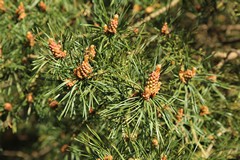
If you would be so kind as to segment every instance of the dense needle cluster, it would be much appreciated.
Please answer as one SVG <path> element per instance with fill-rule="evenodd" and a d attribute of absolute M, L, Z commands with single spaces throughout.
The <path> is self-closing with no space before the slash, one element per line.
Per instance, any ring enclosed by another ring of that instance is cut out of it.
<path fill-rule="evenodd" d="M 197 68 L 193 67 L 192 70 L 187 69 L 185 72 L 184 69 L 181 69 L 179 72 L 179 77 L 181 81 L 182 82 L 186 84 L 186 83 L 196 75 L 196 69 Z"/>
<path fill-rule="evenodd" d="M 104 31 L 105 33 L 109 33 L 116 34 L 117 33 L 118 21 L 119 16 L 116 14 L 115 14 L 113 19 L 111 19 L 110 23 L 107 27 L 106 23 L 104 26 Z"/>
<path fill-rule="evenodd" d="M 20 5 L 19 5 L 17 10 L 16 11 L 17 16 L 18 14 L 18 20 L 22 20 L 26 17 L 25 8 L 22 2 L 21 1 Z"/>
<path fill-rule="evenodd" d="M 55 58 L 65 58 L 66 56 L 66 51 L 64 51 L 63 52 L 62 47 L 60 43 L 56 43 L 51 37 L 48 42 L 49 46 L 49 47 Z"/>
<path fill-rule="evenodd" d="M 156 95 L 158 92 L 160 88 L 161 84 L 161 82 L 159 82 L 159 78 L 161 69 L 161 65 L 157 65 L 155 71 L 152 72 L 149 76 L 148 80 L 146 84 L 148 85 L 145 86 L 144 93 L 142 95 L 145 100 L 149 100 L 150 96 L 151 97 L 157 96 Z"/>

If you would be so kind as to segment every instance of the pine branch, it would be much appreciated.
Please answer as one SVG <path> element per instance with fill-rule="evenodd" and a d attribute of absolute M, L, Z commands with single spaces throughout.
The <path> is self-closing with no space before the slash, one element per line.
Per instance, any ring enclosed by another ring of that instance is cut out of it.
<path fill-rule="evenodd" d="M 181 0 L 174 0 L 168 5 L 170 6 L 165 6 L 162 8 L 152 13 L 148 16 L 146 17 L 142 20 L 136 23 L 132 26 L 129 28 L 136 28 L 149 21 L 157 17 L 167 11 L 167 10 L 172 8 L 176 6 L 180 1 Z"/>

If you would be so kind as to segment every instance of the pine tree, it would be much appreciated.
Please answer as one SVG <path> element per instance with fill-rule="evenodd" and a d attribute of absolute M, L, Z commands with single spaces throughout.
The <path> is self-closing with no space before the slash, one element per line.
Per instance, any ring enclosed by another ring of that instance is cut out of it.
<path fill-rule="evenodd" d="M 4 148 L 6 141 L 2 138 L 2 155 L 6 158 L 11 156 L 26 159 L 90 159 L 105 160 L 126 159 L 130 160 L 143 159 L 186 159 L 215 158 L 219 156 L 217 150 L 225 150 L 219 146 L 218 137 L 227 132 L 235 135 L 232 144 L 236 144 L 238 132 L 234 132 L 228 127 L 233 121 L 227 122 L 224 117 L 238 119 L 231 115 L 225 115 L 224 108 L 232 101 L 225 98 L 225 90 L 232 88 L 224 78 L 217 79 L 217 74 L 221 72 L 212 68 L 214 62 L 209 57 L 203 49 L 196 49 L 191 41 L 192 32 L 186 33 L 186 30 L 177 28 L 183 14 L 192 9 L 199 18 L 198 24 L 207 15 L 213 13 L 217 2 L 201 1 L 203 9 L 211 7 L 208 14 L 188 2 L 177 0 L 160 2 L 156 1 L 111 1 L 95 0 L 91 1 L 75 0 L 33 1 L 0 1 L 1 20 L 0 51 L 0 66 L 1 70 L 0 103 L 0 123 L 2 135 L 11 129 L 15 133 L 30 133 L 34 131 L 32 138 L 28 137 L 27 141 L 32 141 L 33 145 L 29 148 L 22 147 L 20 155 L 8 155 Z M 221 111 L 216 111 L 219 104 Z M 220 157 L 226 158 L 223 153 Z M 213 146 L 217 148 L 214 152 Z"/>

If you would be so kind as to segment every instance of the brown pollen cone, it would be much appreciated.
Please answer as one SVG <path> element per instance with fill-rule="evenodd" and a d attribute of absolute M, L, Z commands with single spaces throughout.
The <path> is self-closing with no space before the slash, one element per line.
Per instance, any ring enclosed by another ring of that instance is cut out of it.
<path fill-rule="evenodd" d="M 88 56 L 84 56 L 84 60 L 81 65 L 80 65 L 76 68 L 74 70 L 74 75 L 76 75 L 79 79 L 83 79 L 88 77 L 90 73 L 92 73 L 93 70 L 90 64 L 89 63 L 89 59 L 88 61 L 89 57 Z"/>
<path fill-rule="evenodd" d="M 66 51 L 62 51 L 62 47 L 61 44 L 57 43 L 51 38 L 50 38 L 48 42 L 49 46 L 49 47 L 55 58 L 65 58 L 66 56 Z"/>
<path fill-rule="evenodd" d="M 32 93 L 28 93 L 26 97 L 28 103 L 33 103 L 33 93 L 31 92 Z"/>
<path fill-rule="evenodd" d="M 108 26 L 106 24 L 104 27 L 104 31 L 105 33 L 109 33 L 116 34 L 117 33 L 118 21 L 119 16 L 116 14 L 115 13 L 113 20 L 112 18 Z"/>
<path fill-rule="evenodd" d="M 210 114 L 209 109 L 207 106 L 201 106 L 200 109 L 200 115 L 203 116 L 209 114 Z"/>
<path fill-rule="evenodd" d="M 184 116 L 184 112 L 183 108 L 180 108 L 178 111 L 177 115 L 176 116 L 177 122 L 180 122 L 181 121 L 183 116 Z"/>
<path fill-rule="evenodd" d="M 94 114 L 95 112 L 95 111 L 92 106 L 91 108 L 90 106 L 89 110 L 89 114 Z"/>
<path fill-rule="evenodd" d="M 206 79 L 212 82 L 217 82 L 217 76 L 215 75 L 210 75 L 212 76 L 207 76 Z"/>
<path fill-rule="evenodd" d="M 96 53 L 95 48 L 97 48 L 93 45 L 91 45 L 91 46 L 86 48 L 85 51 L 85 56 L 89 56 L 91 60 L 92 59 L 95 57 Z"/>
<path fill-rule="evenodd" d="M 61 147 L 60 151 L 63 153 L 67 151 L 67 148 L 70 146 L 67 144 L 65 144 Z"/>
<path fill-rule="evenodd" d="M 74 86 L 74 84 L 78 81 L 75 80 L 67 79 L 64 81 L 68 81 L 66 84 L 66 86 L 70 88 Z"/>
<path fill-rule="evenodd" d="M 33 34 L 31 33 L 33 32 L 28 31 L 26 36 L 27 40 L 28 38 L 29 44 L 32 48 L 35 44 L 35 38 Z"/>
<path fill-rule="evenodd" d="M 142 95 L 145 100 L 149 100 L 150 96 L 151 97 L 157 96 L 156 95 L 160 89 L 161 83 L 160 81 L 159 83 L 159 78 L 161 69 L 161 65 L 157 65 L 155 71 L 152 72 L 149 76 L 148 80 L 146 84 L 147 84 L 144 89 L 144 91 Z"/>
<path fill-rule="evenodd" d="M 13 108 L 11 103 L 4 103 L 4 109 L 7 111 L 11 111 L 12 109 Z"/>
<path fill-rule="evenodd" d="M 40 9 L 44 12 L 48 9 L 47 8 L 46 4 L 42 1 L 40 1 L 38 5 Z"/>
<path fill-rule="evenodd" d="M 16 11 L 17 16 L 18 14 L 18 20 L 21 20 L 25 18 L 26 16 L 25 9 L 23 4 L 21 1 L 20 5 L 19 5 L 17 10 Z"/>
<path fill-rule="evenodd" d="M 161 29 L 161 33 L 165 35 L 168 35 L 170 32 L 167 22 L 165 22 Z"/>
<path fill-rule="evenodd" d="M 163 155 L 161 159 L 162 160 L 167 160 L 167 156 L 165 155 Z"/>
<path fill-rule="evenodd" d="M 187 69 L 185 72 L 184 69 L 181 69 L 179 72 L 179 77 L 181 81 L 182 82 L 186 84 L 186 83 L 196 75 L 196 69 L 197 68 L 193 67 L 192 70 Z"/>
<path fill-rule="evenodd" d="M 104 160 L 113 160 L 113 156 L 112 155 L 108 155 L 104 157 Z"/>
<path fill-rule="evenodd" d="M 157 139 L 155 138 L 153 138 L 152 141 L 152 145 L 154 146 L 158 146 L 158 144 L 159 144 Z"/>
<path fill-rule="evenodd" d="M 4 12 L 6 11 L 6 9 L 4 5 L 4 0 L 0 0 L 0 10 Z"/>
<path fill-rule="evenodd" d="M 141 11 L 142 7 L 138 4 L 134 4 L 133 9 L 133 13 L 137 13 Z"/>
<path fill-rule="evenodd" d="M 148 14 L 152 13 L 153 12 L 155 8 L 152 6 L 147 6 L 149 7 L 145 8 L 145 12 Z"/>
<path fill-rule="evenodd" d="M 57 108 L 59 104 L 58 101 L 54 100 L 49 100 L 49 107 L 53 109 Z"/>

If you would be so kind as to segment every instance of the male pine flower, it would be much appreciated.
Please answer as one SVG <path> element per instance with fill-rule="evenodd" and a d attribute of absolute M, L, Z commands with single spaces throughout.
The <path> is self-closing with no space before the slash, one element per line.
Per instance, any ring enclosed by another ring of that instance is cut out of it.
<path fill-rule="evenodd" d="M 90 59 L 93 59 L 94 58 L 96 54 L 95 47 L 96 46 L 92 45 L 91 46 L 86 48 L 85 51 L 85 56 L 89 56 Z"/>
<path fill-rule="evenodd" d="M 149 76 L 148 80 L 146 84 L 148 85 L 145 86 L 144 93 L 142 95 L 145 100 L 149 100 L 150 96 L 151 97 L 157 96 L 156 95 L 158 92 L 160 88 L 161 84 L 161 82 L 159 82 L 159 78 L 161 69 L 161 65 L 157 65 L 155 71 L 152 72 Z"/>
<path fill-rule="evenodd" d="M 49 99 L 48 101 L 49 103 L 49 107 L 53 109 L 57 108 L 59 106 L 59 102 L 56 100 Z"/>
<path fill-rule="evenodd" d="M 203 105 L 203 106 L 200 107 L 200 115 L 203 116 L 209 114 L 210 114 L 209 109 L 208 107 Z"/>
<path fill-rule="evenodd" d="M 179 78 L 181 81 L 182 82 L 185 84 L 196 75 L 196 68 L 194 67 L 193 66 L 192 70 L 187 69 L 185 72 L 184 69 L 181 69 L 179 72 Z"/>
<path fill-rule="evenodd" d="M 6 11 L 6 9 L 4 5 L 4 0 L 0 0 L 0 10 L 4 12 Z"/>
<path fill-rule="evenodd" d="M 26 98 L 28 103 L 33 103 L 33 93 L 31 92 L 27 94 Z"/>
<path fill-rule="evenodd" d="M 111 19 L 110 23 L 107 27 L 107 25 L 104 26 L 104 31 L 105 33 L 109 33 L 116 34 L 117 33 L 118 21 L 119 16 L 116 14 L 115 14 L 113 19 Z"/>
<path fill-rule="evenodd" d="M 35 38 L 33 34 L 31 33 L 33 32 L 28 31 L 26 37 L 28 40 L 30 46 L 33 47 L 35 44 Z"/>
<path fill-rule="evenodd" d="M 104 160 L 113 160 L 113 156 L 111 155 L 106 155 L 104 158 Z"/>
<path fill-rule="evenodd" d="M 89 58 L 86 54 L 86 56 L 84 56 L 84 60 L 81 65 L 74 69 L 74 75 L 76 75 L 79 79 L 83 79 L 88 77 L 90 73 L 92 73 L 93 70 L 90 64 L 89 63 Z"/>
<path fill-rule="evenodd" d="M 66 51 L 62 51 L 62 47 L 61 44 L 57 43 L 52 39 L 50 38 L 48 42 L 49 43 L 49 47 L 55 58 L 65 58 L 66 56 Z"/>
<path fill-rule="evenodd" d="M 4 103 L 4 109 L 7 111 L 11 111 L 13 107 L 11 103 Z"/>
<path fill-rule="evenodd" d="M 38 5 L 41 10 L 41 11 L 45 12 L 47 9 L 47 5 L 42 1 L 40 1 Z"/>
<path fill-rule="evenodd" d="M 183 108 L 180 108 L 178 111 L 176 116 L 177 122 L 180 122 L 182 119 L 184 115 L 184 111 Z"/>
<path fill-rule="evenodd" d="M 167 22 L 165 22 L 161 29 L 161 33 L 165 35 L 168 35 L 170 32 Z"/>
<path fill-rule="evenodd" d="M 74 84 L 78 81 L 70 79 L 66 79 L 65 81 L 67 82 L 66 85 L 69 89 L 70 88 L 74 86 Z"/>
<path fill-rule="evenodd" d="M 25 9 L 23 4 L 21 1 L 20 5 L 19 5 L 17 10 L 16 11 L 17 16 L 18 14 L 18 20 L 23 20 L 26 16 Z"/>

